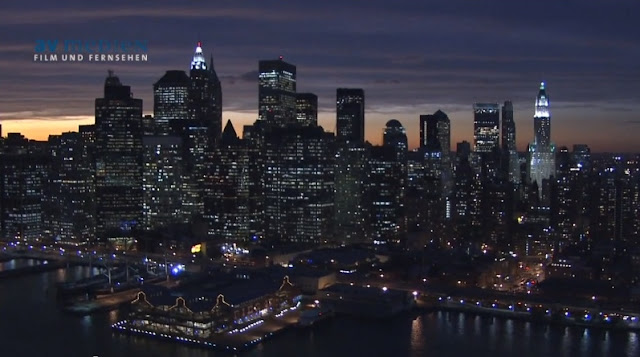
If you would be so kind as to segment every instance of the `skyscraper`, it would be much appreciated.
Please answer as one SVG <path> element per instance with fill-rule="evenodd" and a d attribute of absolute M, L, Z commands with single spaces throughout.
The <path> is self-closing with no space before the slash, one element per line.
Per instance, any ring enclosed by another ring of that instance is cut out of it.
<path fill-rule="evenodd" d="M 405 165 L 398 159 L 397 150 L 392 146 L 375 146 L 371 147 L 368 165 L 367 196 L 366 201 L 368 205 L 368 224 L 370 241 L 375 244 L 399 244 L 406 234 L 405 203 L 405 192 L 406 170 Z"/>
<path fill-rule="evenodd" d="M 477 153 L 491 153 L 495 148 L 499 148 L 499 140 L 500 136 L 499 127 L 499 104 L 477 103 L 473 105 L 474 113 L 474 151 Z"/>
<path fill-rule="evenodd" d="M 549 108 L 550 106 L 549 98 L 546 92 L 546 87 L 544 82 L 542 82 L 535 103 L 534 126 L 534 142 L 529 145 L 529 178 L 532 183 L 537 183 L 540 195 L 543 196 L 543 181 L 548 179 L 555 174 L 555 146 L 551 141 L 550 112 Z"/>
<path fill-rule="evenodd" d="M 386 124 L 383 134 L 383 146 L 391 147 L 395 150 L 399 160 L 402 162 L 405 162 L 408 149 L 408 144 L 407 137 L 405 129 L 399 121 L 395 119 L 390 119 Z"/>
<path fill-rule="evenodd" d="M 143 147 L 143 229 L 148 230 L 160 229 L 176 223 L 183 223 L 181 188 L 183 184 L 182 167 L 182 142 L 180 137 L 165 135 L 161 136 L 145 136 L 142 141 Z"/>
<path fill-rule="evenodd" d="M 50 162 L 46 198 L 48 202 L 46 208 L 45 228 L 50 236 L 58 241 L 70 244 L 83 244 L 93 241 L 95 235 L 94 176 L 94 169 L 90 154 L 91 144 L 86 141 L 81 132 L 69 132 L 59 135 L 53 135 L 49 136 Z"/>
<path fill-rule="evenodd" d="M 509 182 L 516 184 L 520 182 L 520 166 L 518 160 L 518 154 L 516 144 L 516 128 L 513 113 L 513 105 L 511 101 L 505 101 L 502 110 L 502 147 L 503 163 Z"/>
<path fill-rule="evenodd" d="M 369 147 L 364 144 L 358 143 L 345 143 L 342 145 L 337 145 L 335 177 L 335 211 L 336 237 L 339 241 L 352 243 L 365 241 L 369 216 L 367 211 L 366 194 L 368 171 L 367 161 L 368 162 Z"/>
<path fill-rule="evenodd" d="M 425 168 L 428 177 L 439 182 L 442 186 L 441 194 L 448 197 L 451 193 L 453 184 L 453 179 L 450 148 L 451 128 L 450 120 L 446 114 L 440 110 L 431 115 L 420 115 L 420 149 L 426 159 Z"/>
<path fill-rule="evenodd" d="M 325 132 L 321 127 L 290 125 L 284 127 L 274 127 L 272 132 L 267 133 L 266 140 L 264 180 L 265 218 L 265 231 L 267 238 L 302 243 L 318 243 L 330 236 L 334 211 L 334 156 L 332 150 L 333 134 Z"/>
<path fill-rule="evenodd" d="M 210 175 L 205 182 L 206 187 L 205 214 L 204 218 L 208 223 L 208 236 L 214 241 L 247 241 L 257 232 L 250 230 L 256 226 L 256 213 L 251 211 L 250 192 L 250 167 L 247 146 L 238 136 L 230 120 L 228 120 L 223 131 L 220 144 L 216 148 L 208 175 Z"/>
<path fill-rule="evenodd" d="M 18 133 L 9 133 L 5 141 L 4 151 L 0 160 L 0 171 L 2 175 L 1 185 L 2 189 L 2 228 L 5 239 L 31 241 L 42 238 L 43 229 L 44 199 L 47 182 L 47 169 L 49 164 L 47 155 L 38 142 L 30 141 Z"/>
<path fill-rule="evenodd" d="M 213 59 L 211 55 L 209 64 L 206 63 L 202 48 L 202 43 L 198 42 L 191 64 L 190 73 L 189 110 L 191 119 L 195 121 L 195 126 L 208 128 L 207 136 L 211 144 L 215 143 L 219 139 L 222 129 L 222 94 L 221 83 L 214 68 Z"/>
<path fill-rule="evenodd" d="M 289 123 L 293 123 L 297 120 L 296 99 L 296 66 L 285 62 L 282 57 L 276 60 L 263 60 L 259 62 L 259 119 L 277 126 L 283 126 Z"/>
<path fill-rule="evenodd" d="M 154 113 L 153 120 L 156 134 L 161 135 L 171 135 L 172 124 L 175 125 L 175 121 L 183 121 L 189 118 L 189 100 L 190 80 L 184 71 L 170 70 L 153 85 L 154 93 Z"/>
<path fill-rule="evenodd" d="M 365 139 L 365 99 L 363 89 L 337 88 L 336 108 L 337 120 L 336 124 L 337 132 L 337 141 L 344 142 L 364 143 Z"/>
<path fill-rule="evenodd" d="M 142 100 L 133 98 L 130 87 L 122 85 L 118 77 L 110 71 L 104 85 L 104 97 L 95 99 L 96 163 L 96 215 L 97 221 L 96 234 L 99 239 L 107 239 L 114 242 L 123 243 L 131 239 L 131 229 L 141 223 L 142 215 Z"/>
<path fill-rule="evenodd" d="M 316 94 L 310 93 L 298 93 L 296 97 L 297 115 L 297 122 L 302 125 L 309 126 L 316 126 L 318 117 L 318 98 Z"/>
<path fill-rule="evenodd" d="M 443 157 L 450 157 L 450 140 L 451 130 L 450 121 L 447 115 L 439 109 L 434 114 L 428 115 L 420 115 L 420 148 L 432 151 L 437 151 L 441 152 Z"/>

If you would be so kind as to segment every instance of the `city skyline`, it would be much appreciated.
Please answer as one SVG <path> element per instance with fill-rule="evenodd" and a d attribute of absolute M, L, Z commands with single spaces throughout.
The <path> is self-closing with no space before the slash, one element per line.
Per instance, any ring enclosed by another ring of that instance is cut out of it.
<path fill-rule="evenodd" d="M 336 132 L 335 91 L 338 87 L 363 88 L 367 96 L 365 139 L 375 144 L 381 144 L 384 125 L 389 119 L 398 119 L 407 130 L 410 148 L 417 148 L 419 140 L 419 116 L 442 109 L 451 119 L 452 147 L 461 140 L 473 141 L 473 103 L 513 101 L 518 150 L 522 152 L 533 138 L 534 95 L 539 82 L 547 82 L 552 100 L 553 141 L 560 147 L 586 143 L 595 151 L 639 151 L 633 130 L 638 127 L 638 82 L 631 80 L 639 70 L 632 60 L 638 56 L 637 29 L 627 19 L 639 5 L 631 1 L 564 4 L 548 3 L 544 15 L 534 11 L 535 4 L 512 4 L 489 9 L 480 4 L 457 3 L 411 4 L 397 6 L 375 1 L 362 8 L 350 8 L 360 16 L 352 17 L 332 11 L 332 3 L 269 6 L 263 2 L 204 4 L 197 8 L 173 5 L 153 8 L 133 4 L 105 7 L 77 2 L 74 13 L 34 0 L 17 5 L 2 4 L 1 29 L 16 34 L 0 46 L 0 69 L 7 81 L 14 85 L 2 94 L 0 120 L 4 132 L 21 132 L 30 138 L 45 140 L 48 135 L 77 130 L 77 125 L 94 123 L 92 100 L 100 95 L 102 80 L 107 69 L 113 69 L 143 102 L 143 112 L 149 115 L 153 109 L 153 84 L 168 70 L 188 70 L 196 42 L 201 39 L 206 59 L 212 51 L 224 94 L 223 125 L 231 118 L 236 128 L 252 123 L 258 116 L 258 61 L 283 57 L 298 68 L 298 91 L 318 94 L 318 123 L 329 131 Z M 64 39 L 83 33 L 83 39 L 125 39 L 132 30 L 136 38 L 149 39 L 149 63 L 32 63 L 33 43 L 50 32 L 51 25 L 57 25 L 52 37 Z M 286 20 L 293 26 L 305 24 L 300 31 L 289 31 L 280 24 Z M 144 24 L 171 19 L 172 26 L 148 26 Z M 545 16 L 545 26 L 538 26 L 539 16 Z"/>

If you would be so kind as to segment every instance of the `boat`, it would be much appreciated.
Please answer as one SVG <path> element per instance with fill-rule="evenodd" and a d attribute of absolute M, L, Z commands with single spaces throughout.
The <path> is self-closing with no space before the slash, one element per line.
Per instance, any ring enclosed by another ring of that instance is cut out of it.
<path fill-rule="evenodd" d="M 318 322 L 326 319 L 330 317 L 334 316 L 334 312 L 332 308 L 327 304 L 322 304 L 316 303 L 312 308 L 305 310 L 301 311 L 300 316 L 298 322 L 298 327 L 304 327 L 311 326 Z"/>

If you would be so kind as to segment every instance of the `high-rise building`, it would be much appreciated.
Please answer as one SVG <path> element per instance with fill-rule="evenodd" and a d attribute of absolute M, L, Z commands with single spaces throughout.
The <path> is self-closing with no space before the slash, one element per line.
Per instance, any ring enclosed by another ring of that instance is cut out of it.
<path fill-rule="evenodd" d="M 259 119 L 277 126 L 283 126 L 297 121 L 296 94 L 296 66 L 285 62 L 282 57 L 276 60 L 263 60 L 259 62 Z"/>
<path fill-rule="evenodd" d="M 502 144 L 503 166 L 505 169 L 509 182 L 516 184 L 520 183 L 520 166 L 518 160 L 518 154 L 516 144 L 516 128 L 514 118 L 513 105 L 511 101 L 505 101 L 502 107 Z"/>
<path fill-rule="evenodd" d="M 297 117 L 297 122 L 302 125 L 309 126 L 317 126 L 318 114 L 318 98 L 316 94 L 310 93 L 297 93 L 296 97 Z"/>
<path fill-rule="evenodd" d="M 336 123 L 338 142 L 351 142 L 361 144 L 365 143 L 365 98 L 363 89 L 343 88 L 337 88 L 336 109 L 337 119 Z"/>
<path fill-rule="evenodd" d="M 499 140 L 500 136 L 499 125 L 499 108 L 498 104 L 488 103 L 477 103 L 473 105 L 474 113 L 474 151 L 477 153 L 490 153 L 494 151 L 494 149 L 499 148 Z"/>
<path fill-rule="evenodd" d="M 383 134 L 383 146 L 391 147 L 395 150 L 398 157 L 399 161 L 405 162 L 408 149 L 408 142 L 405 128 L 402 125 L 399 121 L 395 119 L 390 119 L 386 124 Z"/>
<path fill-rule="evenodd" d="M 591 158 L 591 151 L 588 145 L 582 144 L 574 144 L 572 153 L 573 159 L 576 165 L 580 168 L 585 170 L 590 168 Z"/>
<path fill-rule="evenodd" d="M 196 122 L 191 126 L 206 127 L 208 130 L 207 136 L 211 146 L 215 143 L 221 135 L 222 127 L 222 92 L 221 83 L 214 68 L 213 60 L 213 56 L 210 56 L 210 60 L 208 64 L 206 63 L 202 48 L 202 43 L 198 42 L 191 64 L 190 71 L 190 87 L 188 105 L 189 105 L 190 119 Z"/>
<path fill-rule="evenodd" d="M 158 135 L 168 135 L 172 134 L 172 124 L 175 125 L 175 121 L 183 121 L 190 118 L 189 109 L 189 103 L 190 79 L 184 71 L 172 70 L 167 72 L 153 85 L 154 95 L 154 110 L 153 121 L 155 128 L 154 132 Z"/>
<path fill-rule="evenodd" d="M 85 244 L 93 241 L 95 236 L 95 194 L 94 179 L 95 171 L 90 151 L 92 147 L 90 142 L 85 141 L 84 133 L 76 132 L 68 132 L 60 135 L 51 135 L 49 139 L 50 161 L 46 199 L 47 203 L 46 207 L 45 228 L 48 236 L 58 241 L 69 244 Z"/>
<path fill-rule="evenodd" d="M 142 218 L 142 100 L 133 98 L 130 87 L 122 85 L 118 77 L 110 71 L 104 85 L 104 97 L 95 99 L 95 120 L 96 148 L 95 152 L 96 168 L 95 178 L 96 184 L 96 234 L 98 239 L 106 239 L 119 243 L 125 243 L 132 237 L 131 230 L 141 224 Z"/>
<path fill-rule="evenodd" d="M 540 196 L 543 197 L 543 181 L 548 179 L 555 174 L 555 146 L 551 141 L 550 112 L 549 108 L 550 106 L 549 98 L 546 92 L 546 87 L 544 82 L 542 82 L 535 103 L 534 126 L 534 142 L 529 145 L 529 176 L 530 182 L 538 184 Z"/>
<path fill-rule="evenodd" d="M 434 114 L 428 115 L 420 115 L 420 149 L 427 149 L 430 151 L 440 151 L 443 155 L 448 157 L 450 153 L 450 138 L 451 132 L 450 121 L 447 115 L 439 109 Z"/>
<path fill-rule="evenodd" d="M 180 137 L 164 135 L 160 136 L 145 136 L 142 141 L 143 145 L 143 230 L 157 230 L 175 224 L 184 222 L 182 207 L 181 189 L 183 184 L 182 167 L 182 142 Z"/>
<path fill-rule="evenodd" d="M 4 151 L 0 160 L 0 165 L 2 196 L 1 204 L 2 210 L 2 230 L 4 239 L 31 241 L 43 238 L 44 205 L 47 204 L 44 200 L 47 183 L 48 156 L 41 143 L 29 140 L 19 133 L 9 133 L 5 141 Z"/>
<path fill-rule="evenodd" d="M 265 232 L 267 238 L 277 240 L 300 243 L 319 243 L 332 236 L 334 209 L 334 175 L 333 134 L 325 132 L 321 127 L 291 125 L 284 127 L 273 127 L 266 137 L 266 146 L 264 162 Z"/>
<path fill-rule="evenodd" d="M 364 242 L 366 238 L 367 226 L 369 218 L 366 192 L 368 179 L 368 159 L 369 147 L 357 142 L 350 142 L 337 146 L 335 176 L 335 213 L 336 237 L 339 241 L 349 243 Z"/>
<path fill-rule="evenodd" d="M 205 219 L 208 223 L 208 235 L 212 241 L 236 242 L 247 241 L 257 237 L 252 229 L 256 227 L 256 216 L 255 211 L 251 211 L 250 182 L 250 166 L 247 146 L 238 136 L 230 120 L 225 124 L 220 143 L 216 148 L 209 172 L 209 176 L 205 182 L 206 188 Z"/>
<path fill-rule="evenodd" d="M 396 148 L 392 146 L 375 146 L 370 149 L 368 168 L 367 193 L 369 232 L 370 242 L 377 244 L 400 244 L 406 233 L 405 198 L 406 167 L 398 157 Z"/>
<path fill-rule="evenodd" d="M 428 176 L 438 181 L 442 186 L 440 193 L 445 196 L 450 196 L 453 183 L 450 146 L 451 128 L 450 120 L 446 114 L 440 110 L 431 115 L 420 115 L 420 149 L 427 160 L 425 169 L 429 171 Z"/>

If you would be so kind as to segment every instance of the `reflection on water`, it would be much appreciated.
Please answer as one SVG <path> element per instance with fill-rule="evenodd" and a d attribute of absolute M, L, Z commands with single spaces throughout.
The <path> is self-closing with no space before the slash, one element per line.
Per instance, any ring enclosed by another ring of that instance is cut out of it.
<path fill-rule="evenodd" d="M 16 269 L 43 264 L 47 264 L 47 261 L 30 259 L 13 259 L 5 262 L 0 262 L 0 271 L 11 270 Z"/>
<path fill-rule="evenodd" d="M 561 327 L 448 312 L 435 312 L 419 316 L 407 314 L 388 321 L 374 321 L 349 318 L 338 318 L 321 323 L 309 329 L 292 329 L 243 354 L 247 357 L 286 356 L 395 356 L 429 357 L 434 356 L 515 356 L 520 357 L 593 355 L 598 356 L 640 356 L 638 334 L 632 333 Z M 0 280 L 0 334 L 3 338 L 2 356 L 49 356 L 53 357 L 80 356 L 128 356 L 145 357 L 158 356 L 195 357 L 228 356 L 216 352 L 140 337 L 120 335 L 112 332 L 110 325 L 125 317 L 119 310 L 85 317 L 72 316 L 62 313 L 56 305 L 55 294 L 41 293 L 53 289 L 56 282 L 87 277 L 92 273 L 88 267 L 74 267 L 13 279 Z M 37 335 L 37 343 L 32 342 Z"/>

